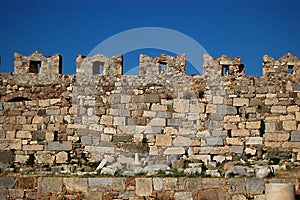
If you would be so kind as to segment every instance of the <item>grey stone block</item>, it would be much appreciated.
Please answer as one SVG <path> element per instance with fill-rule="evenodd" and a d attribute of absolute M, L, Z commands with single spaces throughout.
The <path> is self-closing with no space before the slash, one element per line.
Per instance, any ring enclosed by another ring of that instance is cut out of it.
<path fill-rule="evenodd" d="M 92 144 L 92 140 L 91 136 L 83 136 L 79 139 L 81 139 L 81 143 L 84 145 L 91 145 Z"/>
<path fill-rule="evenodd" d="M 38 178 L 38 191 L 43 192 L 60 192 L 62 189 L 62 178 L 60 177 L 42 177 Z"/>
<path fill-rule="evenodd" d="M 299 142 L 300 140 L 300 131 L 292 131 L 291 134 L 291 141 L 294 142 Z"/>
<path fill-rule="evenodd" d="M 223 136 L 227 136 L 227 131 L 219 131 L 213 130 L 212 132 L 212 136 L 218 137 Z"/>
<path fill-rule="evenodd" d="M 45 133 L 41 131 L 36 131 L 32 133 L 32 136 L 33 140 L 37 141 L 41 141 L 45 140 Z"/>
<path fill-rule="evenodd" d="M 153 184 L 154 190 L 162 190 L 163 186 L 163 179 L 161 178 L 153 178 Z"/>
<path fill-rule="evenodd" d="M 53 142 L 48 142 L 48 150 L 51 151 L 68 151 L 72 150 L 72 143 L 67 141 L 63 141 L 59 142 L 60 141 L 55 141 Z"/>
<path fill-rule="evenodd" d="M 246 179 L 246 188 L 247 194 L 253 195 L 256 194 L 264 194 L 265 188 L 265 183 L 263 179 Z"/>
<path fill-rule="evenodd" d="M 131 142 L 132 140 L 132 136 L 122 135 L 115 135 L 113 138 L 113 142 Z"/>
<path fill-rule="evenodd" d="M 256 87 L 256 92 L 260 94 L 264 94 L 268 92 L 268 91 L 267 87 L 258 87 L 257 89 Z"/>
<path fill-rule="evenodd" d="M 59 115 L 60 113 L 60 109 L 55 109 L 49 110 L 51 109 L 47 110 L 46 109 L 46 114 L 49 115 Z"/>
<path fill-rule="evenodd" d="M 230 114 L 234 115 L 232 114 L 237 114 L 237 110 L 236 107 L 232 106 L 223 105 L 219 105 L 218 107 L 217 105 L 217 113 L 222 114 Z"/>
<path fill-rule="evenodd" d="M 3 200 L 7 199 L 7 190 L 0 190 L 0 199 Z"/>
<path fill-rule="evenodd" d="M 293 91 L 296 92 L 300 92 L 300 85 L 293 84 Z"/>
<path fill-rule="evenodd" d="M 181 126 L 182 124 L 182 120 L 180 119 L 167 119 L 167 126 Z"/>
<path fill-rule="evenodd" d="M 119 111 L 119 115 L 122 116 L 130 116 L 130 110 L 124 109 L 120 109 Z"/>
<path fill-rule="evenodd" d="M 9 163 L 13 161 L 14 157 L 14 156 L 12 151 L 8 150 L 9 151 L 0 151 L 0 162 L 3 163 Z"/>
<path fill-rule="evenodd" d="M 225 122 L 219 121 L 210 121 L 206 124 L 206 128 L 207 128 L 211 130 L 217 129 L 223 127 L 224 123 Z"/>
<path fill-rule="evenodd" d="M 145 102 L 148 103 L 156 103 L 160 102 L 160 98 L 158 94 L 146 94 L 145 97 Z"/>
<path fill-rule="evenodd" d="M 224 119 L 224 114 L 215 113 L 211 113 L 210 118 L 211 120 L 216 121 L 223 121 Z"/>
<path fill-rule="evenodd" d="M 245 192 L 246 185 L 245 180 L 244 178 L 229 178 L 228 181 L 228 192 L 232 194 L 244 194 Z"/>
<path fill-rule="evenodd" d="M 244 146 L 232 146 L 232 150 L 231 148 L 232 152 L 232 153 L 239 154 L 243 154 L 244 148 Z"/>
<path fill-rule="evenodd" d="M 216 138 L 207 138 L 206 141 L 208 146 L 220 146 L 224 145 L 223 138 L 219 137 L 214 137 Z"/>
<path fill-rule="evenodd" d="M 13 188 L 16 182 L 15 178 L 11 177 L 0 177 L 0 188 L 2 189 L 6 189 Z"/>
<path fill-rule="evenodd" d="M 90 178 L 89 177 L 88 182 L 89 187 L 96 187 L 111 186 L 113 185 L 113 181 L 112 178 Z"/>
<path fill-rule="evenodd" d="M 158 112 L 157 113 L 155 117 L 160 118 L 171 118 L 172 116 L 173 115 L 169 112 L 160 111 Z"/>

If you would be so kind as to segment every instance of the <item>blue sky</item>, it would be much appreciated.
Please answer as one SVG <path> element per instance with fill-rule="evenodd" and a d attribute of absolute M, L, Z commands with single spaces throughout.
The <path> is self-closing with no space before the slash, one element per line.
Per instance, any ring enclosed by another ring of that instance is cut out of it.
<path fill-rule="evenodd" d="M 130 29 L 142 27 L 161 27 L 171 29 L 182 33 L 192 38 L 202 45 L 208 53 L 214 57 L 218 57 L 225 53 L 231 57 L 241 56 L 246 68 L 246 75 L 262 75 L 261 63 L 263 55 L 267 54 L 277 59 L 289 51 L 300 58 L 300 1 L 296 0 L 279 1 L 255 0 L 188 0 L 184 1 L 180 0 L 165 1 L 153 0 L 149 1 L 141 0 L 90 0 L 84 1 L 80 0 L 28 0 L 24 1 L 13 0 L 9 1 L 2 1 L 0 9 L 0 54 L 2 58 L 1 72 L 13 72 L 13 53 L 18 52 L 27 56 L 37 49 L 47 56 L 57 53 L 63 55 L 63 73 L 70 74 L 75 73 L 75 59 L 77 54 L 87 54 L 100 43 L 111 36 Z M 148 53 L 154 55 L 162 52 L 141 50 L 132 52 L 125 55 L 125 71 L 129 69 L 131 65 L 138 66 L 138 53 Z"/>

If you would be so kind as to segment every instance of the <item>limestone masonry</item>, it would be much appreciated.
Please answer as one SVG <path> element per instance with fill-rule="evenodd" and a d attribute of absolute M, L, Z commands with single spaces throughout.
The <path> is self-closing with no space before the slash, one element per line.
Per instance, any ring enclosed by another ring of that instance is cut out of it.
<path fill-rule="evenodd" d="M 123 56 L 119 55 L 109 58 L 99 54 L 89 58 L 79 54 L 76 58 L 76 74 L 70 75 L 62 74 L 62 57 L 58 54 L 48 57 L 36 51 L 29 56 L 14 55 L 14 73 L 0 73 L 0 171 L 5 174 L 15 173 L 37 175 L 37 174 L 110 175 L 128 177 L 144 174 L 150 176 L 162 173 L 167 174 L 181 173 L 217 177 L 229 177 L 233 175 L 250 176 L 255 173 L 258 178 L 259 171 L 266 166 L 276 170 L 297 166 L 300 162 L 300 59 L 289 53 L 277 60 L 265 55 L 262 62 L 263 76 L 245 76 L 245 68 L 240 58 L 230 58 L 224 55 L 216 59 L 204 54 L 203 75 L 186 75 L 186 55 L 179 55 L 174 57 L 163 54 L 155 58 L 140 54 L 139 75 L 123 75 Z M 86 183 L 84 190 L 97 186 L 110 187 L 116 183 L 122 195 L 129 194 L 128 198 L 118 196 L 117 198 L 129 199 L 138 196 L 151 196 L 156 189 L 164 187 L 175 189 L 168 197 L 176 199 L 196 199 L 194 188 L 198 184 L 204 187 L 203 182 L 214 179 L 198 179 L 199 183 L 191 183 L 189 179 L 171 178 L 167 179 L 153 178 L 107 178 L 106 183 L 102 183 L 102 178 L 82 178 Z M 238 189 L 238 180 L 246 186 L 235 193 L 233 187 L 228 190 L 224 178 L 218 178 L 210 184 L 219 184 L 212 191 L 226 191 L 228 195 L 211 199 L 235 199 L 243 199 L 244 194 L 264 196 L 264 181 L 260 179 L 232 179 Z M 130 186 L 130 180 L 134 180 L 137 188 L 132 196 L 130 191 L 124 192 L 125 188 Z M 254 181 L 257 188 L 249 192 L 245 188 L 249 181 Z M 77 179 L 59 178 L 54 180 L 62 187 L 65 180 L 76 182 Z M 33 178 L 33 183 L 38 180 L 52 182 L 49 178 Z M 56 188 L 43 188 L 47 194 Z M 188 181 L 180 190 L 180 181 Z M 244 165 L 242 173 L 238 169 L 238 165 Z M 224 195 L 220 192 L 210 192 L 215 195 Z M 94 190 L 95 194 L 103 190 Z M 186 187 L 192 187 L 188 192 Z M 170 181 L 169 185 L 163 181 Z"/>

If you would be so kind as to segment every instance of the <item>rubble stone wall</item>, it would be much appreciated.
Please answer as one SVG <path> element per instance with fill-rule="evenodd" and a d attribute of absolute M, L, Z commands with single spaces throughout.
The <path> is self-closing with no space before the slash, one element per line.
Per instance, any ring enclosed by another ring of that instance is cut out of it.
<path fill-rule="evenodd" d="M 88 58 L 77 56 L 77 73 L 73 75 L 63 75 L 51 70 L 43 74 L 43 63 L 40 73 L 32 73 L 28 70 L 21 70 L 20 58 L 15 58 L 15 74 L 0 74 L 0 148 L 1 168 L 19 171 L 25 170 L 26 166 L 44 167 L 53 171 L 57 167 L 72 172 L 93 171 L 99 163 L 104 162 L 100 172 L 105 174 L 126 173 L 139 173 L 146 169 L 149 174 L 158 169 L 187 168 L 217 167 L 227 162 L 236 162 L 242 160 L 255 164 L 264 161 L 274 163 L 291 163 L 300 161 L 300 85 L 299 81 L 300 61 L 295 55 L 288 54 L 277 61 L 267 55 L 263 59 L 263 69 L 264 75 L 260 77 L 246 76 L 244 67 L 239 57 L 234 59 L 224 56 L 217 59 L 205 55 L 202 75 L 189 76 L 185 74 L 185 55 L 173 57 L 164 54 L 154 59 L 141 54 L 140 75 L 123 75 L 122 56 L 108 57 L 98 55 Z M 216 172 L 213 176 L 223 176 L 222 172 Z M 48 64 L 58 70 L 57 64 Z M 98 70 L 99 65 L 103 68 L 102 73 Z M 161 65 L 167 65 L 164 70 Z M 22 65 L 22 69 L 27 67 Z"/>

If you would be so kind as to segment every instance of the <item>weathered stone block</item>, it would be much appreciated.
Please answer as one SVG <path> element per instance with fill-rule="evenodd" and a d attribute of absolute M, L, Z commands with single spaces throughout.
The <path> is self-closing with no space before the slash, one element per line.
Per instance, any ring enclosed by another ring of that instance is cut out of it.
<path fill-rule="evenodd" d="M 113 142 L 131 142 L 132 140 L 132 136 L 128 135 L 116 135 L 114 136 L 113 137 Z"/>
<path fill-rule="evenodd" d="M 62 188 L 62 184 L 63 182 L 61 177 L 39 177 L 38 180 L 38 191 L 41 192 L 61 192 Z"/>
<path fill-rule="evenodd" d="M 164 127 L 166 124 L 166 119 L 162 118 L 154 118 L 150 120 L 149 125 L 152 126 L 160 126 Z"/>
<path fill-rule="evenodd" d="M 265 190 L 265 183 L 263 179 L 246 179 L 246 188 L 247 194 L 253 195 L 258 194 L 264 194 Z"/>
<path fill-rule="evenodd" d="M 156 137 L 156 146 L 171 146 L 172 144 L 172 139 L 171 135 L 167 135 L 157 134 Z"/>
<path fill-rule="evenodd" d="M 35 185 L 35 177 L 19 177 L 17 178 L 18 182 L 18 188 L 25 189 L 34 189 Z"/>
<path fill-rule="evenodd" d="M 245 179 L 243 178 L 229 178 L 228 181 L 228 192 L 232 194 L 245 194 L 245 190 L 246 186 Z"/>
<path fill-rule="evenodd" d="M 174 200 L 193 200 L 193 197 L 192 192 L 175 192 L 174 195 Z"/>
<path fill-rule="evenodd" d="M 243 154 L 244 148 L 244 146 L 232 146 L 231 150 L 233 153 L 240 154 L 240 155 Z"/>
<path fill-rule="evenodd" d="M 55 162 L 60 164 L 65 163 L 67 162 L 68 158 L 68 154 L 67 153 L 63 151 L 64 152 L 58 152 L 55 156 Z"/>
<path fill-rule="evenodd" d="M 271 108 L 271 112 L 274 113 L 282 113 L 282 114 L 286 113 L 286 106 L 272 106 Z"/>
<path fill-rule="evenodd" d="M 72 150 L 72 143 L 68 141 L 54 141 L 52 142 L 48 142 L 47 150 L 48 149 L 50 151 L 68 151 Z"/>
<path fill-rule="evenodd" d="M 296 130 L 296 125 L 297 125 L 296 121 L 292 120 L 288 121 L 283 121 L 283 125 L 282 126 L 284 130 Z"/>
<path fill-rule="evenodd" d="M 174 103 L 173 104 L 174 110 L 175 112 L 184 113 L 189 111 L 189 101 L 184 99 L 174 99 Z"/>
<path fill-rule="evenodd" d="M 203 185 L 202 178 L 191 178 L 187 179 L 187 189 L 190 190 L 198 190 L 203 188 Z"/>
<path fill-rule="evenodd" d="M 125 126 L 126 122 L 126 118 L 124 117 L 114 117 L 113 120 L 113 125 L 116 126 Z"/>
<path fill-rule="evenodd" d="M 47 109 L 46 111 L 46 115 L 60 115 L 61 111 L 60 113 L 60 109 Z"/>
<path fill-rule="evenodd" d="M 13 149 L 17 150 L 21 150 L 22 144 L 22 140 L 20 139 L 1 139 L 0 142 L 0 150 L 9 150 Z"/>
<path fill-rule="evenodd" d="M 104 125 L 108 125 L 108 126 L 113 124 L 113 117 L 111 116 L 106 115 L 102 115 L 100 120 L 100 124 Z"/>
<path fill-rule="evenodd" d="M 245 98 L 234 98 L 233 101 L 233 106 L 249 106 L 249 99 Z"/>
<path fill-rule="evenodd" d="M 112 186 L 113 182 L 113 178 L 88 178 L 88 186 L 91 187 L 99 187 Z"/>
<path fill-rule="evenodd" d="M 45 134 L 44 132 L 40 131 L 34 131 L 32 134 L 32 139 L 36 141 L 44 141 L 46 139 Z"/>
<path fill-rule="evenodd" d="M 236 107 L 232 106 L 223 105 L 219 105 L 217 108 L 217 112 L 215 112 L 221 114 L 225 114 L 232 115 L 237 114 L 237 110 Z"/>
<path fill-rule="evenodd" d="M 141 196 L 150 196 L 152 193 L 152 179 L 150 178 L 136 178 L 136 195 Z"/>
<path fill-rule="evenodd" d="M 246 128 L 249 129 L 259 129 L 261 125 L 261 121 L 252 121 L 250 122 L 246 122 Z"/>
<path fill-rule="evenodd" d="M 167 126 L 181 126 L 182 124 L 182 119 L 177 119 L 171 118 L 173 119 L 167 119 Z"/>
<path fill-rule="evenodd" d="M 294 142 L 300 142 L 300 131 L 292 131 L 291 134 L 291 141 Z"/>
<path fill-rule="evenodd" d="M 235 129 L 237 130 L 233 130 L 231 131 L 232 137 L 241 137 L 250 136 L 250 131 L 246 129 Z"/>
<path fill-rule="evenodd" d="M 23 148 L 21 148 L 25 151 L 42 151 L 44 149 L 44 145 L 33 144 L 31 145 L 23 145 Z"/>
<path fill-rule="evenodd" d="M 146 94 L 144 98 L 145 98 L 145 103 L 159 103 L 160 102 L 160 98 L 158 94 Z"/>
<path fill-rule="evenodd" d="M 246 137 L 246 145 L 262 145 L 263 143 L 263 137 Z"/>
<path fill-rule="evenodd" d="M 24 195 L 24 190 L 22 189 L 10 189 L 8 190 L 9 196 L 10 198 L 15 199 L 23 199 Z"/>
<path fill-rule="evenodd" d="M 12 151 L 8 150 L 6 151 L 0 150 L 0 163 L 9 163 L 13 161 L 14 157 L 14 155 Z"/>
<path fill-rule="evenodd" d="M 15 178 L 11 177 L 0 177 L 0 188 L 2 189 L 6 189 L 13 188 L 16 182 Z"/>
<path fill-rule="evenodd" d="M 177 136 L 173 141 L 173 145 L 176 146 L 190 146 L 190 145 L 192 141 L 190 138 L 181 136 Z"/>
<path fill-rule="evenodd" d="M 169 147 L 164 151 L 164 155 L 181 155 L 185 154 L 185 149 L 182 147 Z"/>
<path fill-rule="evenodd" d="M 223 138 L 219 137 L 209 137 L 211 138 L 206 138 L 206 142 L 208 146 L 220 146 L 224 145 L 224 143 Z"/>
<path fill-rule="evenodd" d="M 63 178 L 63 184 L 67 187 L 65 188 L 69 191 L 78 192 L 87 192 L 88 190 L 88 179 L 86 178 L 73 178 L 69 177 L 67 178 Z"/>
<path fill-rule="evenodd" d="M 164 189 L 163 188 L 163 178 L 153 178 L 153 187 L 155 191 L 160 190 Z"/>

